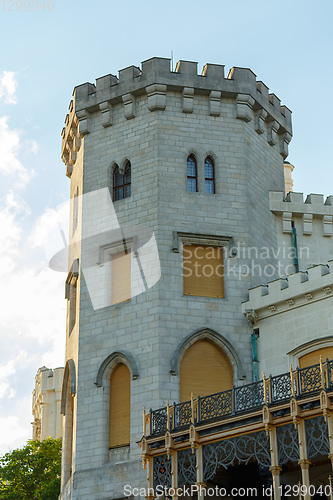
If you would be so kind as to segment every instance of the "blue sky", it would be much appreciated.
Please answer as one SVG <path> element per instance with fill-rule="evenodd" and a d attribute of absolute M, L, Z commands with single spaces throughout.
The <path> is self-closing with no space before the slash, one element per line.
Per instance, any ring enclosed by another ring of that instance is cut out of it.
<path fill-rule="evenodd" d="M 293 111 L 294 137 L 290 145 L 289 161 L 295 165 L 294 178 L 296 192 L 333 194 L 333 185 L 331 117 L 333 113 L 332 86 L 333 77 L 332 60 L 333 37 L 331 26 L 333 3 L 328 0 L 316 2 L 306 0 L 272 1 L 170 1 L 165 3 L 125 1 L 54 0 L 45 4 L 47 9 L 29 10 L 16 10 L 20 3 L 14 2 L 14 11 L 9 11 L 9 1 L 0 4 L 0 296 L 0 453 L 21 445 L 31 436 L 31 394 L 37 369 L 44 364 L 53 367 L 64 365 L 65 319 L 64 276 L 48 270 L 41 246 L 41 234 L 45 223 L 54 213 L 56 206 L 68 198 L 69 181 L 65 176 L 65 168 L 60 158 L 61 132 L 74 86 L 132 65 L 154 56 L 169 57 L 173 50 L 174 62 L 180 59 L 198 61 L 199 72 L 206 62 L 225 64 L 227 73 L 232 66 L 250 67 L 263 82 Z"/>

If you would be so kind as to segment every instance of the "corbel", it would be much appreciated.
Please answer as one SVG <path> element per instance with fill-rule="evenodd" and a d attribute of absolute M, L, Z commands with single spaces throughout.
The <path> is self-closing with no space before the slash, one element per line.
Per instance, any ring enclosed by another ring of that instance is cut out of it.
<path fill-rule="evenodd" d="M 193 111 L 193 104 L 194 88 L 185 87 L 183 90 L 182 95 L 183 99 L 182 100 L 182 109 L 183 113 L 192 113 Z"/>
<path fill-rule="evenodd" d="M 244 94 L 238 94 L 236 98 L 236 118 L 242 120 L 246 122 L 248 122 L 252 120 L 252 108 L 255 102 L 255 101 L 250 95 Z"/>
<path fill-rule="evenodd" d="M 76 115 L 79 121 L 78 135 L 82 138 L 84 136 L 90 133 L 90 115 L 88 111 L 84 109 L 85 110 L 78 111 Z"/>
<path fill-rule="evenodd" d="M 245 312 L 246 317 L 251 327 L 255 326 L 257 319 L 257 315 L 254 309 L 246 309 Z"/>
<path fill-rule="evenodd" d="M 282 229 L 283 233 L 292 233 L 292 212 L 283 212 L 282 217 Z"/>
<path fill-rule="evenodd" d="M 289 132 L 284 132 L 286 133 L 280 135 L 280 155 L 284 158 L 282 159 L 286 159 L 289 153 L 288 147 L 290 142 L 292 138 L 291 134 L 287 133 Z"/>
<path fill-rule="evenodd" d="M 324 230 L 323 232 L 324 236 L 328 236 L 328 237 L 332 236 L 333 232 L 333 217 L 330 215 L 324 215 L 323 218 L 323 226 Z"/>
<path fill-rule="evenodd" d="M 132 93 L 128 93 L 122 96 L 122 100 L 124 104 L 124 110 L 125 118 L 129 120 L 135 117 L 135 97 Z"/>
<path fill-rule="evenodd" d="M 221 108 L 221 92 L 219 91 L 211 91 L 209 95 L 209 115 L 212 116 L 220 116 Z"/>
<path fill-rule="evenodd" d="M 106 128 L 112 125 L 112 108 L 111 104 L 107 101 L 99 104 L 99 108 L 101 112 L 102 121 L 102 125 L 105 129 Z"/>
<path fill-rule="evenodd" d="M 268 143 L 272 146 L 276 145 L 278 142 L 278 137 L 277 133 L 279 128 L 279 125 L 277 121 L 273 120 L 273 121 L 268 122 L 267 127 L 267 139 Z"/>
<path fill-rule="evenodd" d="M 303 234 L 306 235 L 311 235 L 312 233 L 313 227 L 312 229 L 313 214 L 303 214 Z"/>
<path fill-rule="evenodd" d="M 160 84 L 154 84 L 146 87 L 146 92 L 148 95 L 148 108 L 151 112 L 158 110 L 165 110 L 166 106 L 166 96 L 167 86 Z"/>
<path fill-rule="evenodd" d="M 263 134 L 265 131 L 265 121 L 267 117 L 267 111 L 262 108 L 258 110 L 257 110 L 254 115 L 255 123 L 255 131 L 259 134 Z"/>

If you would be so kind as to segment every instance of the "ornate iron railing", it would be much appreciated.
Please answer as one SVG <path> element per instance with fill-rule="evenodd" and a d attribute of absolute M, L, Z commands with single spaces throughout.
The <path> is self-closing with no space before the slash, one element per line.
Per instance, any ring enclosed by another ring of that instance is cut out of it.
<path fill-rule="evenodd" d="M 192 423 L 199 424 L 222 419 L 229 416 L 256 411 L 265 404 L 272 406 L 288 401 L 291 397 L 302 398 L 318 393 L 322 389 L 328 391 L 333 389 L 333 360 L 327 361 L 301 369 L 297 368 L 296 370 L 249 384 L 218 393 L 176 404 L 152 411 L 148 414 L 149 430 L 144 429 L 145 435 L 154 436 L 164 435 L 167 430 L 174 431 L 188 428 Z"/>

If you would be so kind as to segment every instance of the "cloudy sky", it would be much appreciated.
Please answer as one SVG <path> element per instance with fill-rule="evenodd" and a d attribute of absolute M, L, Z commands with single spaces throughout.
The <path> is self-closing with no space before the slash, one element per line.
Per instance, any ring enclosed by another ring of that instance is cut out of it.
<path fill-rule="evenodd" d="M 307 193 L 333 194 L 332 142 L 331 119 L 333 112 L 332 87 L 333 78 L 332 61 L 333 38 L 331 25 L 333 4 L 330 0 L 292 0 L 271 1 L 225 0 L 152 2 L 97 0 L 93 2 L 85 0 L 5 1 L 0 6 L 0 317 L 0 454 L 24 444 L 31 435 L 31 394 L 37 369 L 44 365 L 52 368 L 64 365 L 65 322 L 64 275 L 49 270 L 43 251 L 43 235 L 49 222 L 53 220 L 56 207 L 68 198 L 69 181 L 65 176 L 65 168 L 60 159 L 61 131 L 74 86 L 97 78 L 133 64 L 139 66 L 142 61 L 153 56 L 170 57 L 172 50 L 175 63 L 179 59 L 198 61 L 200 70 L 206 62 L 225 64 L 227 73 L 232 66 L 250 67 L 257 75 L 293 112 L 294 137 L 290 147 L 289 161 L 294 164 L 295 190 Z"/>

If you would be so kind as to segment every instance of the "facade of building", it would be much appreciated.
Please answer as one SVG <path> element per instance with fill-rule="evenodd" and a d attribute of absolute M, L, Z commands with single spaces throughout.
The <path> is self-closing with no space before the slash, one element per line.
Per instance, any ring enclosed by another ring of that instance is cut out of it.
<path fill-rule="evenodd" d="M 60 410 L 64 368 L 62 367 L 51 369 L 44 366 L 38 369 L 35 379 L 35 386 L 32 397 L 32 412 L 34 419 L 32 423 L 33 427 L 33 434 L 31 438 L 42 441 L 48 437 L 57 438 L 62 436 L 63 426 L 63 417 Z"/>
<path fill-rule="evenodd" d="M 133 66 L 98 79 L 95 86 L 89 83 L 76 87 L 62 134 L 62 156 L 71 185 L 71 220 L 69 250 L 69 270 L 66 286 L 68 305 L 66 356 L 61 408 L 64 418 L 64 433 L 61 499 L 120 499 L 140 491 L 148 498 L 155 498 L 157 485 L 173 488 L 172 497 L 182 496 L 176 488 L 195 485 L 198 489 L 248 484 L 274 486 L 274 498 L 281 498 L 280 484 L 309 484 L 311 468 L 304 440 L 311 434 L 311 446 L 319 433 L 328 436 L 321 448 L 319 466 L 323 484 L 328 483 L 327 458 L 333 447 L 325 426 L 331 426 L 330 408 L 330 350 L 333 345 L 332 302 L 332 196 L 324 202 L 320 195 L 311 195 L 304 200 L 299 192 L 285 195 L 284 164 L 292 134 L 291 113 L 249 69 L 233 68 L 226 78 L 222 65 L 207 64 L 199 76 L 195 62 L 180 61 L 173 73 L 168 59 L 154 58 L 142 63 L 142 69 Z M 307 365 L 316 364 L 311 390 L 302 392 L 297 367 L 300 362 L 307 375 Z"/>

